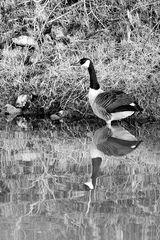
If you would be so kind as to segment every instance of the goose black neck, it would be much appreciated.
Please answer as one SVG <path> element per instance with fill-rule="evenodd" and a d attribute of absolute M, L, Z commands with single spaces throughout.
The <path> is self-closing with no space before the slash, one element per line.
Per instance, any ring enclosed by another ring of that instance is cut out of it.
<path fill-rule="evenodd" d="M 88 69 L 90 77 L 90 88 L 95 89 L 93 90 L 97 90 L 101 87 L 100 86 L 98 82 L 95 70 L 92 62 L 91 61 L 89 68 Z"/>

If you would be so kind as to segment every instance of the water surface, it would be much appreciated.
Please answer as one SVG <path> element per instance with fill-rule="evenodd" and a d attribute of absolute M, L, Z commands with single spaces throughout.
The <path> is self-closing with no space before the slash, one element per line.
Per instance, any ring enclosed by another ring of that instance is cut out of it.
<path fill-rule="evenodd" d="M 18 118 L 13 122 L 7 122 L 1 119 L 0 140 L 0 226 L 1 231 L 0 240 L 24 240 L 74 239 L 78 240 L 87 239 L 146 240 L 159 239 L 160 219 L 160 202 L 159 198 L 160 192 L 160 125 L 156 124 L 143 124 L 137 127 L 124 123 L 109 129 L 104 126 L 85 122 L 54 124 L 48 120 L 34 121 L 27 121 L 22 118 Z"/>

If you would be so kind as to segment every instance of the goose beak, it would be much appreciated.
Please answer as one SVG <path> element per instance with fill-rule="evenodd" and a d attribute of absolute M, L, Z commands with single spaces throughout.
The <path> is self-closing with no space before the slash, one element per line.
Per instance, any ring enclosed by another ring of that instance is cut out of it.
<path fill-rule="evenodd" d="M 81 66 L 79 60 L 78 62 L 72 63 L 71 66 Z"/>

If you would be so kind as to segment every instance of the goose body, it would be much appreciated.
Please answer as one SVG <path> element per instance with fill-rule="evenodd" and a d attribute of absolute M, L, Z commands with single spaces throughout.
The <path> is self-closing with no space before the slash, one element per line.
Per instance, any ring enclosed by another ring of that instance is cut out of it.
<path fill-rule="evenodd" d="M 115 120 L 120 120 L 132 115 L 136 112 L 140 112 L 143 110 L 138 104 L 135 100 L 134 98 L 127 94 L 122 91 L 113 90 L 111 91 L 104 91 L 100 88 L 92 61 L 90 59 L 84 58 L 79 61 L 79 62 L 81 66 L 83 66 L 87 68 L 90 76 L 90 85 L 88 97 L 89 98 L 89 102 L 95 115 L 102 119 L 106 121 L 106 123 L 110 126 L 112 121 Z"/>

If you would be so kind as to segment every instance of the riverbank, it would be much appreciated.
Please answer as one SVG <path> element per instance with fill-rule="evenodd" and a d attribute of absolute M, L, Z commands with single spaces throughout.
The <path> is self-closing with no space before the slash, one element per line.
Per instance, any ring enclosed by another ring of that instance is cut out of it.
<path fill-rule="evenodd" d="M 1 87 L 0 85 L 1 101 L 0 105 L 1 109 L 5 104 L 14 104 L 17 97 L 21 94 L 34 92 L 38 95 L 37 104 L 47 112 L 48 110 L 53 113 L 62 110 L 69 110 L 69 112 L 76 112 L 83 116 L 87 117 L 93 115 L 87 100 L 87 95 L 89 84 L 88 77 L 88 73 L 80 68 L 75 68 L 70 65 L 85 55 L 93 60 L 99 81 L 104 89 L 120 89 L 135 96 L 144 111 L 138 118 L 150 118 L 158 120 L 160 117 L 160 98 L 159 94 L 160 90 L 159 80 L 160 76 L 160 51 L 159 47 L 160 33 L 159 25 L 160 9 L 160 5 L 146 0 L 145 2 L 135 1 L 130 1 L 130 6 L 126 3 L 107 1 L 95 1 L 91 3 L 87 1 L 63 1 L 60 3 L 49 1 L 29 1 L 21 3 L 20 1 L 5 2 L 1 3 L 1 14 L 0 14 L 2 25 L 0 36 L 0 46 L 1 50 L 0 63 L 0 73 Z"/>

